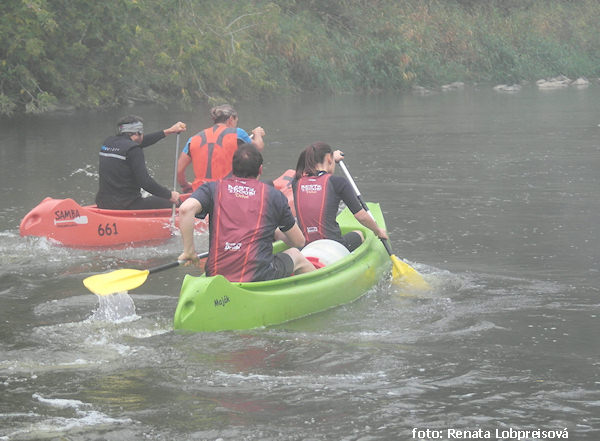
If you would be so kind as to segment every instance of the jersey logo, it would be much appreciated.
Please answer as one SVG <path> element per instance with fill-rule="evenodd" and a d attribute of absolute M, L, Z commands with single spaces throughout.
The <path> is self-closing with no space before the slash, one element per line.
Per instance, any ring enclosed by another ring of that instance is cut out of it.
<path fill-rule="evenodd" d="M 225 242 L 224 251 L 229 251 L 227 250 L 236 251 L 240 249 L 241 249 L 242 243 L 233 243 Z"/>
<path fill-rule="evenodd" d="M 248 198 L 256 195 L 256 191 L 254 188 L 242 185 L 234 185 L 228 184 L 227 189 L 230 194 L 234 194 L 236 197 L 241 198 Z"/>
<path fill-rule="evenodd" d="M 322 186 L 319 184 L 302 184 L 301 187 L 301 191 L 305 193 L 316 193 L 322 191 Z"/>

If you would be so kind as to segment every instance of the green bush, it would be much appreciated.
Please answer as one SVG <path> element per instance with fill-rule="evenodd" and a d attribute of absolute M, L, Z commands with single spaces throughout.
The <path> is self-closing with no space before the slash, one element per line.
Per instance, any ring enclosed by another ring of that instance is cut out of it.
<path fill-rule="evenodd" d="M 116 0 L 109 2 L 91 2 L 83 0 L 5 0 L 0 3 L 0 115 L 51 110 L 60 103 L 81 108 L 113 106 L 133 99 L 166 103 L 174 100 L 188 107 L 201 100 L 211 103 L 309 91 L 335 93 L 404 90 L 416 84 L 433 87 L 453 81 L 478 82 L 514 82 L 558 75 L 595 77 L 600 75 L 600 33 L 596 32 L 600 16 L 600 3 L 593 0 L 491 0 L 484 2 L 469 0 L 243 0 L 229 3 L 226 9 L 219 3 L 189 0 Z"/>

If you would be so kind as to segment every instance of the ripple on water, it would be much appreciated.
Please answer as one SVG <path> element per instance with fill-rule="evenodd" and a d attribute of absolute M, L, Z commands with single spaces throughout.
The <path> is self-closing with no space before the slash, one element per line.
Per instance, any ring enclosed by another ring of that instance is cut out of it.
<path fill-rule="evenodd" d="M 89 310 L 91 309 L 90 296 L 69 297 L 61 300 L 47 302 L 36 307 L 35 313 L 45 320 L 64 317 L 64 313 L 77 305 L 88 311 L 88 317 L 76 322 L 45 324 L 21 331 L 17 342 L 10 347 L 6 345 L 0 348 L 0 373 L 4 372 L 12 374 L 34 372 L 45 372 L 96 369 L 100 366 L 109 370 L 116 368 L 123 362 L 139 358 L 143 364 L 153 363 L 144 359 L 154 357 L 154 348 L 138 344 L 140 340 L 171 332 L 171 324 L 158 322 L 150 318 L 143 318 L 137 315 L 132 301 L 126 293 L 119 296 L 111 296 L 111 301 L 102 303 L 90 316 Z M 120 362 L 113 366 L 114 361 Z M 113 302 L 118 299 L 118 303 Z"/>
<path fill-rule="evenodd" d="M 128 418 L 114 418 L 94 409 L 92 405 L 78 400 L 59 398 L 44 397 L 39 393 L 33 393 L 31 398 L 37 402 L 36 411 L 25 415 L 26 424 L 15 425 L 10 433 L 11 427 L 7 425 L 3 428 L 7 431 L 7 439 L 37 439 L 41 440 L 62 437 L 67 432 L 71 435 L 88 432 L 92 428 L 100 428 L 104 426 L 112 427 L 122 425 L 129 425 L 134 422 Z"/>

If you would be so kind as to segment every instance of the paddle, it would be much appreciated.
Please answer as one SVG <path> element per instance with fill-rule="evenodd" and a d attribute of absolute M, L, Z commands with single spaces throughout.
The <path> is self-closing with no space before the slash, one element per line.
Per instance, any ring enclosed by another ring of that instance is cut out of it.
<path fill-rule="evenodd" d="M 387 239 L 380 238 L 393 264 L 393 269 L 392 273 L 393 277 L 393 282 L 396 284 L 407 284 L 413 288 L 421 290 L 431 289 L 429 285 L 417 271 L 409 265 L 401 260 L 392 253 L 391 247 Z M 364 209 L 371 217 L 375 222 L 375 220 L 367 205 L 362 198 L 359 190 L 344 163 L 342 159 L 339 164 L 347 178 L 350 182 L 356 194 L 359 201 Z"/>
<path fill-rule="evenodd" d="M 175 160 L 174 179 L 173 190 L 175 191 L 177 187 L 177 181 L 178 159 L 179 153 L 180 137 L 180 133 L 177 133 L 176 140 L 176 149 Z M 175 220 L 176 208 L 176 204 L 173 204 L 172 209 L 172 228 L 175 229 Z"/>
<path fill-rule="evenodd" d="M 83 284 L 92 292 L 101 296 L 105 296 L 134 289 L 142 285 L 146 280 L 149 274 L 155 273 L 179 266 L 182 262 L 176 261 L 146 270 L 126 269 L 121 269 L 106 273 L 99 274 L 88 277 L 83 280 Z M 198 254 L 199 259 L 204 258 L 208 256 L 208 252 Z"/>
<path fill-rule="evenodd" d="M 55 225 L 63 223 L 69 223 L 84 224 L 88 224 L 88 217 L 84 215 L 85 216 L 78 216 L 74 218 L 70 219 L 58 220 L 54 220 Z"/>

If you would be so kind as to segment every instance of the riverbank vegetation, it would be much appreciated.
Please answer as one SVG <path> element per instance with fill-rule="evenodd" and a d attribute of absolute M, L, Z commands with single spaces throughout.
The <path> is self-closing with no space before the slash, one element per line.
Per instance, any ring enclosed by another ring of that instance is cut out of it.
<path fill-rule="evenodd" d="M 455 81 L 485 83 L 514 83 L 559 75 L 595 78 L 600 76 L 600 34 L 596 31 L 600 18 L 600 3 L 594 0 L 292 0 L 212 2 L 189 0 L 118 0 L 95 2 L 80 0 L 3 0 L 0 5 L 0 115 L 43 112 L 60 106 L 95 108 L 118 105 L 131 101 L 176 102 L 189 106 L 199 101 L 218 102 L 311 91 L 326 93 L 345 93 L 405 90 L 417 85 L 431 87 Z"/>

